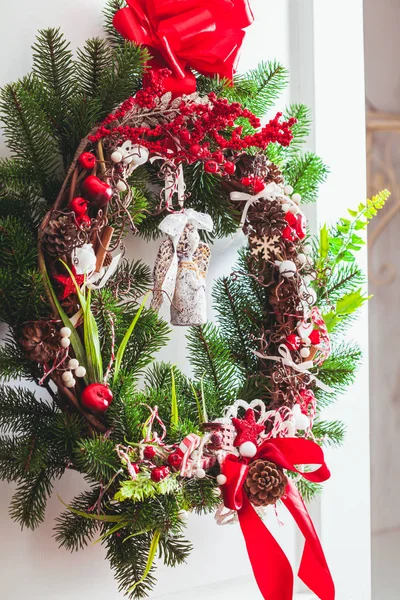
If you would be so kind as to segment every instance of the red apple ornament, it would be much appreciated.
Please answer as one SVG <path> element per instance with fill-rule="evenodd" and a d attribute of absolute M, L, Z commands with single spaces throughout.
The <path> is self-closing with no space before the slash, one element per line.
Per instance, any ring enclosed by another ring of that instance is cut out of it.
<path fill-rule="evenodd" d="M 112 194 L 112 190 L 111 186 L 97 177 L 98 176 L 89 175 L 83 182 L 81 186 L 81 191 L 83 195 L 90 203 L 99 208 L 103 207 L 111 200 Z"/>
<path fill-rule="evenodd" d="M 156 467 L 151 470 L 151 479 L 155 482 L 159 482 L 164 479 L 168 476 L 170 472 L 169 467 L 165 466 L 160 466 L 162 467 Z"/>
<path fill-rule="evenodd" d="M 88 170 L 91 169 L 95 166 L 97 160 L 95 156 L 95 155 L 90 152 L 83 152 L 78 158 L 78 162 L 81 167 Z"/>
<path fill-rule="evenodd" d="M 73 211 L 76 216 L 80 216 L 86 214 L 88 209 L 88 201 L 85 199 L 81 197 L 74 197 L 69 203 L 69 208 Z"/>
<path fill-rule="evenodd" d="M 145 459 L 150 460 L 151 460 L 155 457 L 157 453 L 155 448 L 152 446 L 145 446 L 143 454 Z"/>
<path fill-rule="evenodd" d="M 105 412 L 108 408 L 113 399 L 113 395 L 110 389 L 107 385 L 100 383 L 94 383 L 89 385 L 83 390 L 81 398 L 81 403 L 83 407 L 91 411 L 96 412 Z"/>
<path fill-rule="evenodd" d="M 179 467 L 182 462 L 182 456 L 177 452 L 172 452 L 168 457 L 168 462 L 171 467 L 175 468 Z"/>

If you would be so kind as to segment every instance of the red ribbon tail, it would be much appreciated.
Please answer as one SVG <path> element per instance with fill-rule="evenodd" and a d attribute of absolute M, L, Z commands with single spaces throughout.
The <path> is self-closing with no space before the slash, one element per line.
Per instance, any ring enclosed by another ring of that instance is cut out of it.
<path fill-rule="evenodd" d="M 256 581 L 265 600 L 293 600 L 293 574 L 291 566 L 285 554 L 277 542 L 258 515 L 244 493 L 242 507 L 238 512 L 239 521 Z"/>
<path fill-rule="evenodd" d="M 321 544 L 314 527 L 309 514 L 300 494 L 295 486 L 290 481 L 286 489 L 286 495 L 281 499 L 292 515 L 305 538 L 305 544 L 299 570 L 298 576 L 320 600 L 335 600 L 335 589 L 331 574 L 324 555 Z"/>

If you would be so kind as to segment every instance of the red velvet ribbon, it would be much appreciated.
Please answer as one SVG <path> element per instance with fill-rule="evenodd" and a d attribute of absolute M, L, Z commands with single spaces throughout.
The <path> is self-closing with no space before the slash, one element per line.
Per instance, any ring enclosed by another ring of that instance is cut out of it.
<path fill-rule="evenodd" d="M 148 47 L 154 58 L 151 62 L 152 66 L 158 68 L 166 66 L 172 70 L 173 75 L 168 78 L 168 88 L 174 92 L 191 93 L 196 90 L 196 80 L 190 68 L 208 76 L 218 75 L 232 80 L 244 34 L 243 29 L 252 23 L 253 17 L 248 0 L 127 0 L 128 6 L 117 11 L 114 17 L 114 26 L 121 35 L 127 39 Z"/>
<path fill-rule="evenodd" d="M 291 566 L 285 554 L 256 512 L 243 489 L 250 463 L 231 454 L 226 457 L 221 470 L 228 480 L 222 488 L 225 506 L 230 509 L 237 510 L 240 524 L 255 577 L 260 590 L 265 600 L 293 600 L 293 574 Z M 335 596 L 334 584 L 318 537 L 306 507 L 297 489 L 292 483 L 288 482 L 282 501 L 290 512 L 304 536 L 305 543 L 298 574 L 301 580 L 322 600 L 334 600 Z M 283 468 L 299 473 L 308 480 L 314 482 L 321 482 L 329 479 L 330 473 L 325 463 L 322 448 L 312 441 L 300 438 L 267 439 L 259 448 L 254 460 L 260 458 L 268 460 Z M 295 465 L 320 465 L 315 471 L 308 473 L 299 472 Z"/>

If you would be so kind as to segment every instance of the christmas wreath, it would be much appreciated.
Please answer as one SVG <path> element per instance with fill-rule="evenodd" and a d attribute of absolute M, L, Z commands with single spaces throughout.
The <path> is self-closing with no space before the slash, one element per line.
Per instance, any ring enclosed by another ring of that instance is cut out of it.
<path fill-rule="evenodd" d="M 83 473 L 90 489 L 73 499 L 61 499 L 66 505 L 55 526 L 59 545 L 75 551 L 97 538 L 103 544 L 122 591 L 132 598 L 143 598 L 153 586 L 156 553 L 170 566 L 184 562 L 191 548 L 183 533 L 189 512 L 215 512 L 218 524 L 240 522 L 257 582 L 266 600 L 291 600 L 294 576 L 287 558 L 261 519 L 269 504 L 284 503 L 306 539 L 299 576 L 321 600 L 334 599 L 334 585 L 320 544 L 302 499 L 309 500 L 330 475 L 323 456 L 323 445 L 340 443 L 344 430 L 342 423 L 322 420 L 321 411 L 352 379 L 361 354 L 357 345 L 340 342 L 344 329 L 367 298 L 362 291 L 363 276 L 353 256 L 364 242 L 359 234 L 388 197 L 386 190 L 360 206 L 332 228 L 324 226 L 315 238 L 308 233 L 302 205 L 315 199 L 328 170 L 317 156 L 300 150 L 309 128 L 309 111 L 297 104 L 262 125 L 262 117 L 272 106 L 287 78 L 281 65 L 269 62 L 231 81 L 244 29 L 252 20 L 246 0 L 179 3 L 179 10 L 169 3 L 129 0 L 128 7 L 114 1 L 105 9 L 107 40 L 90 39 L 75 59 L 59 30 L 42 30 L 34 45 L 33 73 L 1 91 L 1 118 L 12 157 L 0 162 L 0 315 L 11 331 L 0 352 L 2 379 L 24 378 L 38 385 L 38 389 L 2 385 L 0 412 L 0 477 L 18 484 L 11 506 L 11 516 L 24 526 L 34 528 L 44 519 L 47 496 L 67 468 Z M 205 283 L 212 239 L 232 234 L 241 227 L 247 239 L 232 274 L 215 282 L 213 298 L 219 324 L 207 323 Z M 157 313 L 162 303 L 170 304 L 171 324 L 188 327 L 188 350 L 194 374 L 188 378 L 174 365 L 154 362 L 154 355 L 167 341 L 170 327 Z M 163 235 L 153 272 L 141 262 L 126 260 L 123 241 L 130 232 L 149 238 Z M 228 3 L 233 20 L 225 18 Z"/>

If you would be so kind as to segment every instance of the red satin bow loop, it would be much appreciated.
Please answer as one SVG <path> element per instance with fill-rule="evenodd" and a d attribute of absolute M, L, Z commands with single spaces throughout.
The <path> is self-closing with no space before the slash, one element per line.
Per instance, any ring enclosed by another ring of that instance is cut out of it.
<path fill-rule="evenodd" d="M 249 467 L 248 462 L 233 455 L 227 455 L 221 470 L 227 479 L 222 488 L 225 507 L 237 511 L 240 524 L 255 577 L 260 590 L 265 600 L 293 600 L 293 573 L 288 559 L 251 504 L 243 488 Z M 296 487 L 289 481 L 282 500 L 294 519 L 305 538 L 305 544 L 298 575 L 301 580 L 322 600 L 334 600 L 335 596 L 334 584 L 319 540 L 306 507 Z M 269 460 L 281 467 L 299 473 L 308 480 L 320 482 L 329 478 L 330 474 L 325 464 L 322 449 L 313 441 L 300 438 L 283 438 L 264 441 L 259 448 L 254 460 L 261 458 Z M 294 465 L 320 465 L 314 472 L 301 473 Z"/>
<path fill-rule="evenodd" d="M 173 76 L 168 78 L 170 84 L 177 89 L 181 86 L 183 94 L 195 91 L 196 87 L 195 76 L 191 73 L 190 67 L 207 76 L 218 75 L 232 80 L 244 34 L 243 29 L 252 23 L 253 17 L 248 0 L 127 0 L 128 6 L 116 12 L 113 23 L 118 32 L 125 38 L 148 47 L 153 57 L 152 66 L 159 68 L 166 66 L 172 70 Z"/>

